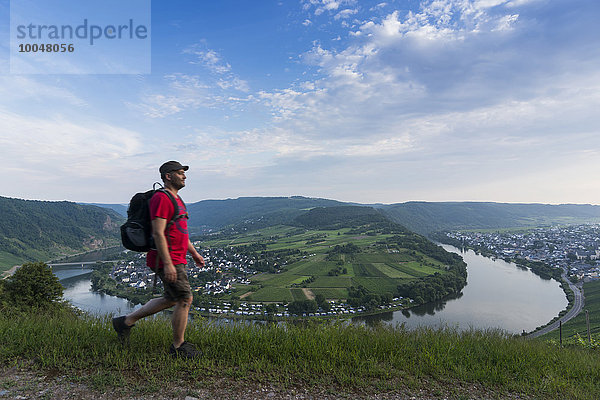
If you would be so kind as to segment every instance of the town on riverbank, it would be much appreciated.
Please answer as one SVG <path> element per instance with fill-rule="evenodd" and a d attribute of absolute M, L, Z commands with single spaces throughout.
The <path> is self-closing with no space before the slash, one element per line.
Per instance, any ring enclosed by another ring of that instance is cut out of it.
<path fill-rule="evenodd" d="M 447 232 L 445 242 L 459 247 L 467 247 L 486 255 L 497 257 L 511 261 L 519 259 L 535 262 L 542 262 L 553 268 L 558 268 L 564 270 L 571 281 L 588 281 L 600 279 L 600 225 L 594 224 L 582 224 L 584 225 L 543 227 L 533 229 L 516 231 L 476 232 L 465 231 L 455 232 Z"/>

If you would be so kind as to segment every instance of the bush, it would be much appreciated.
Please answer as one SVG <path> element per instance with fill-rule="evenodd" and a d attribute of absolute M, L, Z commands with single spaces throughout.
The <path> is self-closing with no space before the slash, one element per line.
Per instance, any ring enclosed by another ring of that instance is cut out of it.
<path fill-rule="evenodd" d="M 8 306 L 23 307 L 34 307 L 43 308 L 56 303 L 60 302 L 63 294 L 63 288 L 58 279 L 52 272 L 51 268 L 43 262 L 27 263 L 22 266 L 9 278 L 5 281 L 2 293 L 3 300 L 8 303 Z"/>

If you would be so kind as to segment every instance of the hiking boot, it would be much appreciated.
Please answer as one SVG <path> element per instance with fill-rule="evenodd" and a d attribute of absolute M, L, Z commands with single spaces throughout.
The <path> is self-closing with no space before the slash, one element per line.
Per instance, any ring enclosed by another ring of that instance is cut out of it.
<path fill-rule="evenodd" d="M 113 327 L 117 333 L 119 340 L 123 343 L 129 339 L 130 331 L 134 325 L 129 326 L 125 324 L 126 316 L 119 316 L 121 317 L 116 317 L 112 319 Z"/>
<path fill-rule="evenodd" d="M 201 352 L 192 344 L 184 341 L 178 348 L 175 348 L 173 344 L 170 346 L 169 352 L 172 356 L 176 357 L 180 357 L 190 359 L 197 358 L 201 356 Z"/>

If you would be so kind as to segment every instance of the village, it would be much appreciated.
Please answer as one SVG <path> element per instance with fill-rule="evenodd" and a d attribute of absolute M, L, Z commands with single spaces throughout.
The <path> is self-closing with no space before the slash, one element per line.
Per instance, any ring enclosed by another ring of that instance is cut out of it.
<path fill-rule="evenodd" d="M 533 261 L 541 261 L 553 267 L 562 268 L 573 279 L 588 281 L 598 279 L 600 275 L 600 266 L 597 261 L 600 257 L 600 225 L 585 224 L 587 225 L 556 226 L 532 229 L 527 231 L 486 233 L 478 232 L 450 232 L 445 235 L 465 247 L 472 248 L 476 250 L 490 252 L 497 258 L 510 259 L 518 258 Z"/>
<path fill-rule="evenodd" d="M 289 311 L 287 304 L 268 304 L 252 303 L 241 300 L 222 301 L 217 298 L 221 295 L 231 294 L 236 285 L 248 285 L 252 282 L 249 278 L 261 272 L 254 267 L 260 262 L 256 257 L 241 253 L 232 248 L 207 248 L 199 251 L 205 260 L 205 267 L 197 267 L 192 259 L 188 259 L 188 274 L 192 291 L 203 295 L 214 296 L 214 301 L 209 301 L 195 307 L 196 311 L 204 314 L 243 317 L 253 317 L 270 315 L 283 318 L 293 316 Z M 142 253 L 126 252 L 126 259 L 114 264 L 109 276 L 117 282 L 138 289 L 149 289 L 153 287 L 155 274 L 146 265 L 146 256 Z M 349 316 L 367 311 L 362 307 L 353 307 L 343 301 L 331 301 L 326 309 L 318 308 L 315 312 L 303 313 L 299 316 Z M 391 304 L 379 306 L 381 312 L 401 305 L 402 298 L 394 298 Z M 273 265 L 266 265 L 270 268 L 280 268 L 285 266 L 285 260 L 278 264 L 276 259 Z M 159 278 L 156 285 L 161 285 Z M 195 247 L 200 243 L 194 243 Z"/>
<path fill-rule="evenodd" d="M 247 255 L 240 254 L 229 249 L 211 248 L 199 250 L 205 261 L 205 267 L 197 267 L 188 255 L 188 274 L 193 291 L 212 295 L 216 295 L 230 292 L 233 285 L 238 284 L 246 285 L 251 283 L 249 277 L 259 272 L 253 266 L 257 260 Z M 130 257 L 125 261 L 114 264 L 110 277 L 133 288 L 146 289 L 153 285 L 155 273 L 146 266 L 146 253 L 132 254 L 134 259 Z"/>

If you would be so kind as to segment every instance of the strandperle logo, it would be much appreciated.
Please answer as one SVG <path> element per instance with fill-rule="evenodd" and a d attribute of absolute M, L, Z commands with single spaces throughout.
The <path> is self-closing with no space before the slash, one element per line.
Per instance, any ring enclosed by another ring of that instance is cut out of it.
<path fill-rule="evenodd" d="M 151 0 L 10 0 L 10 74 L 149 74 L 151 70 Z"/>
<path fill-rule="evenodd" d="M 104 25 L 89 24 L 88 19 L 84 19 L 82 24 L 76 26 L 70 25 L 40 25 L 32 23 L 25 25 L 19 25 L 16 27 L 17 35 L 17 39 L 21 40 L 25 39 L 46 40 L 68 40 L 79 39 L 88 40 L 90 45 L 94 45 L 94 42 L 103 39 L 110 40 L 121 39 L 126 39 L 130 40 L 137 39 L 143 40 L 148 38 L 148 29 L 146 25 L 142 24 L 136 24 L 133 19 L 129 19 L 126 24 Z"/>

